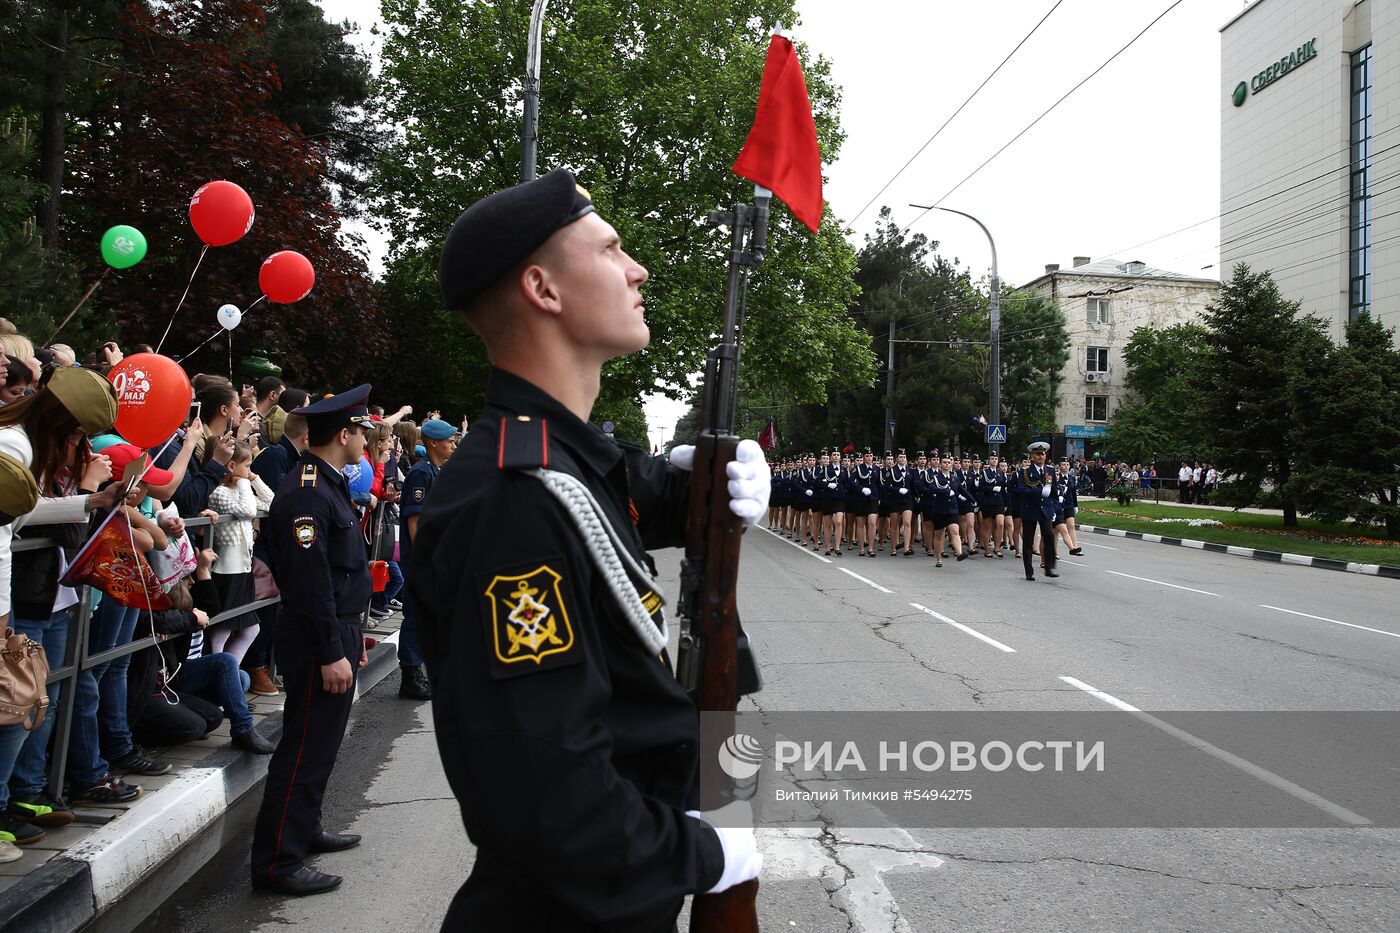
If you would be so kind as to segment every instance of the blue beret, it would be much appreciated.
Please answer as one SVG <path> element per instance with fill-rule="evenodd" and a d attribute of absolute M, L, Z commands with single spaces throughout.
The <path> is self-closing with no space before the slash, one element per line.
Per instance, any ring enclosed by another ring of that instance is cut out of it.
<path fill-rule="evenodd" d="M 421 444 L 415 445 L 414 455 L 419 458 L 425 457 L 427 452 L 425 446 Z"/>
<path fill-rule="evenodd" d="M 455 435 L 457 431 L 453 426 L 440 419 L 431 419 L 423 423 L 420 428 L 422 434 L 425 439 L 435 441 L 443 441 Z"/>
<path fill-rule="evenodd" d="M 455 221 L 445 240 L 440 260 L 439 276 L 445 309 L 459 311 L 541 246 L 558 230 L 594 210 L 591 198 L 566 169 L 556 169 L 538 178 L 492 194 L 471 205 Z"/>

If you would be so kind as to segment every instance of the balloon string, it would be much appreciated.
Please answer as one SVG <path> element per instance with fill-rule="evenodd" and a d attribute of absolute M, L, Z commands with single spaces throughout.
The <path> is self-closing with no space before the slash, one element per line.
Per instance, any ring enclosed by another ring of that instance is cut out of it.
<path fill-rule="evenodd" d="M 82 297 L 58 326 L 48 337 L 44 342 L 45 346 L 51 344 L 56 336 L 64 329 L 74 316 L 83 306 L 110 272 L 112 267 L 108 266 Z"/>
<path fill-rule="evenodd" d="M 183 294 L 177 305 L 157 346 L 156 352 L 159 353 L 165 340 L 168 336 L 174 321 L 189 293 L 194 278 L 209 248 L 208 244 L 205 244 L 192 271 Z"/>
<path fill-rule="evenodd" d="M 181 364 L 207 345 L 219 335 L 226 332 L 224 328 L 221 327 L 213 333 L 200 344 L 180 358 L 175 361 Z M 262 295 L 250 305 L 243 313 L 245 315 L 260 303 L 266 300 L 267 295 Z M 231 336 L 230 339 L 230 369 L 232 365 L 231 360 Z M 232 379 L 232 371 L 229 378 Z"/>

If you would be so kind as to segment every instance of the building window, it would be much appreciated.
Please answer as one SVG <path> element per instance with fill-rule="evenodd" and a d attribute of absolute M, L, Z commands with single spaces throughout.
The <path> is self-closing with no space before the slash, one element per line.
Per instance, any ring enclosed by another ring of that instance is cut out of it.
<path fill-rule="evenodd" d="M 1110 323 L 1111 300 L 1091 297 L 1087 299 L 1086 320 L 1088 324 L 1106 324 Z"/>
<path fill-rule="evenodd" d="M 1085 395 L 1085 421 L 1090 422 L 1107 422 L 1108 396 Z"/>
<path fill-rule="evenodd" d="M 1371 219 L 1372 111 L 1372 48 L 1368 45 L 1351 54 L 1350 105 L 1350 154 L 1349 317 L 1353 319 L 1369 310 L 1370 299 L 1371 247 Z"/>
<path fill-rule="evenodd" d="M 1086 361 L 1086 372 L 1099 373 L 1105 373 L 1109 371 L 1109 364 L 1108 360 L 1109 348 L 1091 346 L 1087 348 Z"/>

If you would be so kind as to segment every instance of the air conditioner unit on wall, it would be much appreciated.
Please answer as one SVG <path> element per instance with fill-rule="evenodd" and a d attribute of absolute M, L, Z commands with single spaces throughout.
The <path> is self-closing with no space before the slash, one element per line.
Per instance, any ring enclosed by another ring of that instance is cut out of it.
<path fill-rule="evenodd" d="M 1085 381 L 1088 383 L 1094 383 L 1098 382 L 1100 378 L 1100 374 L 1096 372 L 1089 372 L 1085 374 Z"/>

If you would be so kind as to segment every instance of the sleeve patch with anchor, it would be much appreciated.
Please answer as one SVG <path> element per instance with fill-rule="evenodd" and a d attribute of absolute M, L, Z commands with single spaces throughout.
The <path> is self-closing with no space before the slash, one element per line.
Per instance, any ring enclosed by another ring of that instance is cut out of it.
<path fill-rule="evenodd" d="M 493 674 L 498 677 L 509 677 L 567 664 L 581 659 L 563 595 L 563 576 L 547 565 L 542 565 L 525 574 L 493 576 L 484 593 L 489 607 L 488 649 Z"/>

